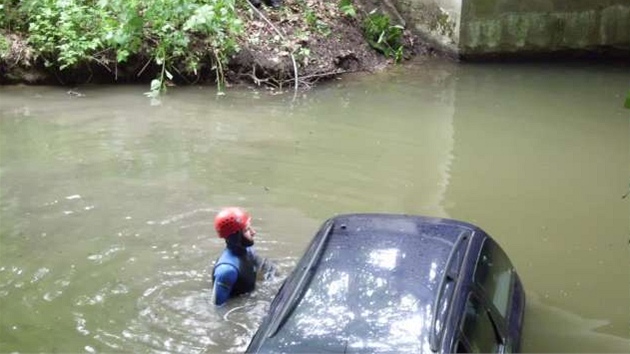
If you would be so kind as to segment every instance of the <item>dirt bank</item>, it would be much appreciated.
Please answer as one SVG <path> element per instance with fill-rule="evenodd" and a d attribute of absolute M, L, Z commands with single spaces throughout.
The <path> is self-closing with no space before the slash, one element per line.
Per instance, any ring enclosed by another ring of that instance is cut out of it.
<path fill-rule="evenodd" d="M 263 6 L 256 8 L 246 3 L 241 5 L 239 15 L 244 25 L 243 34 L 237 39 L 240 49 L 229 61 L 224 71 L 228 84 L 247 83 L 282 88 L 292 86 L 297 82 L 299 87 L 308 88 L 318 81 L 328 79 L 344 73 L 377 70 L 393 63 L 393 59 L 387 57 L 369 45 L 362 28 L 363 20 L 373 9 L 354 1 L 351 11 L 342 8 L 337 1 L 311 0 L 285 0 L 281 8 L 273 9 Z M 46 66 L 20 34 L 3 31 L 4 48 L 0 47 L 0 83 L 54 84 L 71 85 L 90 83 L 103 83 L 148 82 L 155 77 L 160 68 L 148 58 L 141 55 L 131 58 L 123 65 L 109 66 L 97 61 L 88 61 L 74 67 L 61 70 Z M 173 77 L 168 84 L 210 84 L 215 82 L 216 75 L 209 55 L 194 74 L 186 73 L 185 68 L 175 65 L 172 69 Z M 431 54 L 431 49 L 423 45 L 408 31 L 404 31 L 402 38 L 404 58 L 419 54 Z"/>

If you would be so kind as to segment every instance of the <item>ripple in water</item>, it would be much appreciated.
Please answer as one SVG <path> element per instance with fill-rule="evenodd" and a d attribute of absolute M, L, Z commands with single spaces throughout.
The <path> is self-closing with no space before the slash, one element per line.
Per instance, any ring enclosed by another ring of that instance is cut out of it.
<path fill-rule="evenodd" d="M 157 261 L 154 267 L 128 283 L 128 287 L 118 287 L 116 283 L 109 283 L 94 293 L 78 297 L 75 306 L 98 305 L 109 306 L 108 298 L 119 292 L 136 297 L 131 299 L 135 313 L 129 313 L 119 327 L 115 324 L 96 324 L 95 328 L 90 328 L 90 335 L 109 350 L 136 352 L 201 353 L 228 352 L 243 352 L 266 313 L 270 303 L 285 277 L 295 264 L 295 258 L 271 259 L 278 267 L 279 275 L 271 280 L 257 283 L 257 291 L 230 301 L 225 307 L 217 308 L 211 304 L 211 283 L 208 269 L 208 257 L 215 257 L 217 251 L 223 247 L 217 239 L 207 239 L 206 230 L 212 230 L 211 214 L 216 211 L 211 208 L 198 208 L 163 218 L 156 218 L 142 223 L 151 227 L 154 234 L 182 235 L 178 240 L 154 238 L 149 245 L 143 244 L 144 255 L 125 259 L 126 264 L 145 264 L 148 255 Z M 88 256 L 90 263 L 100 266 L 110 266 L 121 262 L 123 252 L 134 253 L 133 244 L 110 244 L 103 250 Z M 278 247 L 278 243 L 262 237 L 256 250 L 264 252 Z"/>
<path fill-rule="evenodd" d="M 159 273 L 157 283 L 144 291 L 137 301 L 138 314 L 122 332 L 120 336 L 101 332 L 93 337 L 113 349 L 120 349 L 120 343 L 124 343 L 124 347 L 140 350 L 152 350 L 173 353 L 243 352 L 266 313 L 273 297 L 284 279 L 283 269 L 287 272 L 295 265 L 295 259 L 284 259 L 278 265 L 281 275 L 270 280 L 258 283 L 256 291 L 232 300 L 224 307 L 216 308 L 211 303 L 211 291 L 207 273 L 196 271 L 166 271 Z M 99 300 L 92 297 L 91 301 Z"/>

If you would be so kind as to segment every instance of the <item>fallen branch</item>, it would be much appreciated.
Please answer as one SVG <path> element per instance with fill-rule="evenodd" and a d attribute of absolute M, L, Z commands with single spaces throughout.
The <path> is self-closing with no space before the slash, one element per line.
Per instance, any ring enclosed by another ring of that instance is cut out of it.
<path fill-rule="evenodd" d="M 178 70 L 176 66 L 172 66 L 171 68 L 176 72 L 177 72 L 182 79 L 187 82 L 188 85 L 190 85 L 192 84 L 190 80 L 188 80 L 186 76 L 181 73 L 180 70 Z"/>
<path fill-rule="evenodd" d="M 260 86 L 262 82 L 263 83 L 267 83 L 272 78 L 261 79 L 256 76 L 256 68 L 255 63 L 252 68 L 252 72 L 251 74 L 247 73 L 248 74 L 241 74 L 244 75 L 249 76 L 257 86 Z"/>
<path fill-rule="evenodd" d="M 91 56 L 90 59 L 94 61 L 98 64 L 102 66 L 104 68 L 111 74 L 113 74 L 112 70 L 109 67 L 105 62 L 101 60 L 94 56 Z"/>
<path fill-rule="evenodd" d="M 271 86 L 277 89 L 280 88 L 277 81 L 273 77 L 269 77 L 262 79 L 257 76 L 256 73 L 255 64 L 252 69 L 252 73 L 243 73 L 241 72 L 237 74 L 238 78 L 247 77 L 251 79 L 252 82 L 258 86 L 261 86 L 263 83 L 268 86 Z"/>
<path fill-rule="evenodd" d="M 308 87 L 309 88 L 320 79 L 324 77 L 332 76 L 349 72 L 345 70 L 335 70 L 333 71 L 313 74 L 305 76 L 300 77 L 300 81 L 303 85 Z M 289 82 L 294 80 L 292 79 L 288 80 L 284 80 L 280 82 L 283 83 Z"/>
<path fill-rule="evenodd" d="M 319 78 L 328 76 L 332 76 L 344 73 L 348 73 L 347 72 L 346 70 L 336 70 L 328 72 L 313 74 L 305 76 L 302 76 L 301 79 Z"/>
<path fill-rule="evenodd" d="M 137 77 L 140 77 L 145 70 L 151 62 L 153 59 L 153 57 L 149 57 L 148 61 L 145 64 L 137 74 Z"/>
<path fill-rule="evenodd" d="M 252 10 L 259 16 L 268 24 L 272 27 L 283 41 L 286 41 L 286 39 L 281 31 L 259 10 L 248 0 L 246 1 Z M 296 96 L 299 83 L 298 72 L 296 61 L 294 56 L 292 52 L 288 54 L 290 54 L 293 66 L 294 72 L 294 94 Z"/>

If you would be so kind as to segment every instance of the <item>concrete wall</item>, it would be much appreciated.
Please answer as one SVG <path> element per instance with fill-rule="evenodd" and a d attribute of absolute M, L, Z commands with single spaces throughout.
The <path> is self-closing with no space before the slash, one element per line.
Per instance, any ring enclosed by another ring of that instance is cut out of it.
<path fill-rule="evenodd" d="M 392 0 L 401 15 L 406 21 L 407 27 L 413 30 L 425 40 L 444 51 L 455 54 L 459 51 L 461 14 L 462 6 L 462 1 L 469 1 L 467 0 Z"/>
<path fill-rule="evenodd" d="M 630 52 L 630 0 L 394 0 L 396 7 L 409 26 L 419 34 L 444 50 L 460 56 L 476 56 L 517 53 L 548 53 L 571 50 L 590 50 L 608 47 Z"/>

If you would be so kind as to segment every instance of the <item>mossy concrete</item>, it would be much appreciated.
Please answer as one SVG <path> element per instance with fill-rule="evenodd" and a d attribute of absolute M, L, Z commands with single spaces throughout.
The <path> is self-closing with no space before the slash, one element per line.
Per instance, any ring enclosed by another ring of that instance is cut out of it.
<path fill-rule="evenodd" d="M 442 49 L 461 57 L 527 53 L 547 53 L 577 51 L 591 51 L 609 48 L 619 51 L 630 53 L 630 0 L 394 0 L 396 8 L 406 21 L 408 26 L 418 34 Z"/>
<path fill-rule="evenodd" d="M 443 51 L 455 54 L 457 53 L 460 40 L 460 30 L 461 0 L 392 0 L 397 10 L 406 21 L 408 27 L 422 38 Z"/>

